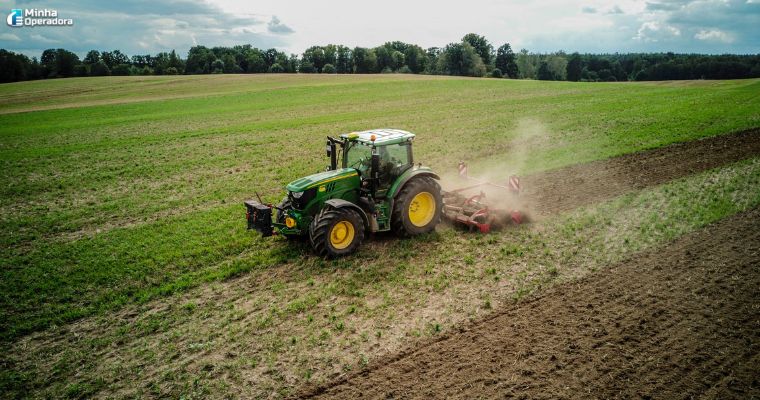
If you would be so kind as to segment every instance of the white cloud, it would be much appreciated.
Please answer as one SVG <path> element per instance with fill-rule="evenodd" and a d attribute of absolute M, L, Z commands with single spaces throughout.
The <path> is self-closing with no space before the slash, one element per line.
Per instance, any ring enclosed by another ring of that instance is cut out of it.
<path fill-rule="evenodd" d="M 606 13 L 607 14 L 624 14 L 624 12 L 620 6 L 619 5 L 615 5 L 609 9 Z"/>
<path fill-rule="evenodd" d="M 32 39 L 40 42 L 53 44 L 56 43 L 60 43 L 60 41 L 58 40 L 49 38 L 40 34 L 34 34 L 30 35 L 31 40 Z"/>
<path fill-rule="evenodd" d="M 633 39 L 645 42 L 656 42 L 680 36 L 681 32 L 679 28 L 657 21 L 643 22 Z"/>
<path fill-rule="evenodd" d="M 708 41 L 727 43 L 733 43 L 734 39 L 733 35 L 718 29 L 703 29 L 696 33 L 694 37 L 699 40 Z"/>
<path fill-rule="evenodd" d="M 277 16 L 272 16 L 271 19 L 267 25 L 268 31 L 275 34 L 289 34 L 294 32 L 294 30 L 288 26 L 282 23 Z"/>
<path fill-rule="evenodd" d="M 2 33 L 4 34 L 0 34 L 0 40 L 11 41 L 18 41 L 22 40 L 16 35 L 11 33 Z"/>
<path fill-rule="evenodd" d="M 610 28 L 615 24 L 609 19 L 600 15 L 587 15 L 581 15 L 558 18 L 552 24 L 553 28 L 565 31 L 582 32 L 590 32 L 597 31 L 602 28 Z"/>

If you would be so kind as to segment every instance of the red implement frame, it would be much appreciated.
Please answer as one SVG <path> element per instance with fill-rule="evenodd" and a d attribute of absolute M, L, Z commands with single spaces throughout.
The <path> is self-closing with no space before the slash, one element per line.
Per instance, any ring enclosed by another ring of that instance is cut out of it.
<path fill-rule="evenodd" d="M 471 230 L 477 230 L 482 233 L 488 233 L 491 229 L 504 226 L 510 223 L 519 224 L 523 223 L 523 213 L 517 210 L 508 210 L 490 205 L 483 190 L 474 195 L 468 195 L 464 193 L 475 189 L 489 187 L 499 189 L 505 193 L 499 195 L 515 197 L 521 192 L 520 178 L 514 175 L 510 176 L 506 185 L 499 184 L 475 178 L 469 177 L 467 173 L 467 165 L 463 162 L 459 162 L 459 175 L 466 180 L 476 182 L 472 185 L 452 190 L 442 190 L 444 204 L 443 209 L 443 215 L 454 224 L 459 224 L 467 227 Z"/>

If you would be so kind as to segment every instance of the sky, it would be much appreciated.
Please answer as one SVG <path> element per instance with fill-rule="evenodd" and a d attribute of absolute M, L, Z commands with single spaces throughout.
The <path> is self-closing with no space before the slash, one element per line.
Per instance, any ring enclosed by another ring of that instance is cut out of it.
<path fill-rule="evenodd" d="M 622 52 L 739 53 L 760 54 L 760 0 L 624 0 L 614 1 L 580 0 L 514 1 L 480 0 L 459 1 L 443 0 L 385 0 L 371 3 L 352 0 L 283 0 L 279 1 L 201 0 L 48 0 L 0 0 L 0 9 L 5 17 L 15 8 L 56 9 L 60 18 L 73 18 L 74 24 L 69 27 L 11 27 L 4 23 L 0 29 L 0 48 L 35 56 L 48 48 L 66 48 L 82 56 L 89 50 L 120 50 L 128 55 L 149 54 L 176 49 L 183 57 L 192 45 L 223 46 L 245 44 L 299 54 L 311 45 L 339 44 L 369 47 L 396 40 L 417 44 L 425 48 L 457 42 L 467 33 L 474 32 L 483 35 L 496 47 L 509 42 L 513 48 L 545 53 L 554 51 L 603 53 Z"/>

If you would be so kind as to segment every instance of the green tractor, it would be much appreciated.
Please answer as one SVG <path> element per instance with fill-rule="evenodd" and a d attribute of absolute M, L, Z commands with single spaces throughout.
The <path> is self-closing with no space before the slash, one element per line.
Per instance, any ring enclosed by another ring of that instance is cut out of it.
<path fill-rule="evenodd" d="M 441 218 L 443 202 L 437 174 L 420 164 L 414 165 L 412 146 L 415 135 L 406 131 L 390 129 L 380 129 L 345 134 L 327 138 L 327 155 L 330 159 L 330 164 L 326 171 L 298 179 L 287 185 L 288 195 L 277 205 L 263 204 L 262 199 L 245 201 L 248 229 L 255 229 L 265 236 L 279 234 L 288 238 L 307 237 L 318 255 L 332 258 L 354 253 L 367 235 L 375 232 L 392 231 L 397 235 L 403 237 L 426 233 L 434 230 Z"/>

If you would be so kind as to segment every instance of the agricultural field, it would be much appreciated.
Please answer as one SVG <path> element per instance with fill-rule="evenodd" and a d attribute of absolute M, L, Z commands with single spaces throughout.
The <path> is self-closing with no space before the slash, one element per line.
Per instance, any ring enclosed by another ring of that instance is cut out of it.
<path fill-rule="evenodd" d="M 698 285 L 700 277 L 756 283 L 760 264 L 757 209 L 760 199 L 760 80 L 635 83 L 580 83 L 395 75 L 316 76 L 260 75 L 76 78 L 0 85 L 0 219 L 0 393 L 7 398 L 257 397 L 350 395 L 362 387 L 380 390 L 378 382 L 424 382 L 446 372 L 427 366 L 412 380 L 387 365 L 419 366 L 443 346 L 462 349 L 444 361 L 453 364 L 475 356 L 463 328 L 516 347 L 523 364 L 534 355 L 520 340 L 487 331 L 491 325 L 551 337 L 531 324 L 544 324 L 556 310 L 558 325 L 581 331 L 561 305 L 537 306 L 537 319 L 527 318 L 541 299 L 568 296 L 568 305 L 605 307 L 604 298 L 628 289 L 638 311 L 652 305 L 666 310 L 687 300 L 677 292 L 655 304 L 646 297 L 651 290 L 677 290 L 717 298 L 732 286 Z M 306 243 L 259 237 L 246 229 L 243 202 L 258 193 L 268 202 L 279 202 L 289 181 L 325 169 L 324 136 L 377 127 L 392 127 L 416 132 L 415 158 L 445 175 L 455 173 L 458 161 L 468 160 L 472 175 L 522 176 L 531 223 L 484 235 L 463 232 L 441 224 L 434 233 L 406 240 L 379 234 L 352 256 L 331 261 L 314 256 Z M 760 395 L 757 385 L 746 387 L 746 372 L 740 369 L 758 358 L 758 307 L 743 307 L 759 295 L 756 285 L 745 285 L 732 296 L 742 307 L 720 306 L 728 313 L 743 311 L 746 320 L 721 343 L 735 358 L 715 359 L 717 352 L 694 357 L 736 364 L 739 372 L 705 376 L 726 386 L 716 392 L 688 386 L 681 392 Z M 514 381 L 473 368 L 464 372 L 500 384 L 489 388 L 481 379 L 471 397 L 492 397 L 499 385 L 535 385 L 550 367 L 513 370 Z M 717 272 L 709 265 L 716 253 L 739 262 Z M 685 265 L 662 263 L 687 255 L 706 272 L 700 275 Z M 557 397 L 573 395 L 560 389 L 584 390 L 584 381 L 551 387 Z M 671 331 L 656 317 L 643 315 L 663 338 Z M 709 338 L 699 336 L 684 351 L 695 351 Z M 690 276 L 689 284 L 679 284 L 678 271 Z M 452 385 L 467 381 L 463 374 L 452 379 Z M 610 332 L 616 321 L 602 320 Z M 534 352 L 554 358 L 546 348 Z M 362 381 L 361 372 L 377 374 Z M 623 341 L 620 348 L 639 348 Z"/>

